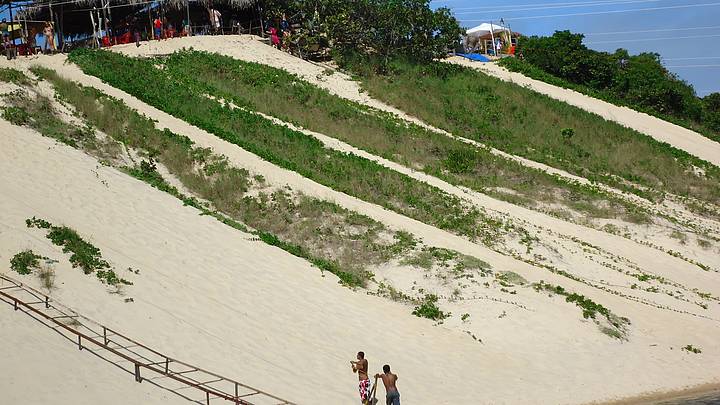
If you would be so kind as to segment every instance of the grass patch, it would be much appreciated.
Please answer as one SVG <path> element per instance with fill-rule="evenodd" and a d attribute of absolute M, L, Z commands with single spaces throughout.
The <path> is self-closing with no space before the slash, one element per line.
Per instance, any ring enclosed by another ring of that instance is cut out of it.
<path fill-rule="evenodd" d="M 533 284 L 533 288 L 537 291 L 544 291 L 563 296 L 568 303 L 573 303 L 582 310 L 583 318 L 593 320 L 604 334 L 621 339 L 626 339 L 627 327 L 630 323 L 629 319 L 623 317 L 619 317 L 610 312 L 606 307 L 593 301 L 589 298 L 579 294 L 567 291 L 564 287 L 552 285 L 542 281 Z M 599 314 L 601 319 L 597 319 Z"/>
<path fill-rule="evenodd" d="M 695 347 L 692 345 L 687 345 L 681 349 L 690 353 L 698 354 L 702 353 L 702 350 L 699 348 Z"/>
<path fill-rule="evenodd" d="M 34 270 L 40 268 L 40 260 L 47 259 L 47 258 L 36 254 L 31 250 L 24 250 L 14 255 L 11 259 L 10 264 L 11 270 L 12 270 L 22 275 L 26 275 L 30 274 Z"/>
<path fill-rule="evenodd" d="M 0 68 L 0 81 L 12 83 L 23 86 L 32 84 L 31 79 L 21 71 L 13 68 Z"/>
<path fill-rule="evenodd" d="M 47 231 L 46 236 L 53 244 L 62 247 L 63 253 L 70 253 L 69 261 L 74 268 L 80 267 L 85 274 L 90 274 L 95 273 L 99 280 L 105 284 L 117 287 L 121 285 L 131 285 L 132 283 L 118 276 L 107 261 L 102 258 L 101 252 L 98 248 L 86 241 L 74 230 L 65 226 L 55 226 L 45 220 L 34 217 L 31 219 L 27 219 L 26 224 L 28 228 L 35 228 L 42 229 Z"/>
<path fill-rule="evenodd" d="M 563 204 L 591 216 L 607 218 L 628 217 L 627 213 L 642 210 L 595 188 L 577 184 L 498 156 L 483 148 L 476 147 L 415 125 L 408 124 L 394 116 L 339 97 L 282 70 L 255 63 L 240 61 L 221 55 L 191 51 L 183 51 L 162 59 L 163 71 L 175 80 L 193 88 L 197 94 L 210 94 L 221 97 L 249 110 L 259 111 L 334 137 L 385 158 L 410 167 L 416 168 L 457 185 L 463 185 L 513 203 L 534 207 L 537 201 Z M 278 93 L 283 95 L 282 102 L 266 102 L 275 98 Z M 513 190 L 510 194 L 498 189 Z"/>
<path fill-rule="evenodd" d="M 517 85 L 499 80 L 472 69 L 439 62 L 421 66 L 396 61 L 386 76 L 368 73 L 360 78 L 371 95 L 412 114 L 433 125 L 465 137 L 486 143 L 499 149 L 559 168 L 574 174 L 652 199 L 659 192 L 669 192 L 715 203 L 720 202 L 720 169 L 671 146 L 580 109 Z M 705 175 L 694 174 L 693 166 L 705 170 Z M 648 187 L 656 192 L 646 192 L 631 184 Z"/>
<path fill-rule="evenodd" d="M 511 71 L 521 73 L 526 76 L 541 81 L 563 88 L 571 89 L 586 95 L 603 100 L 616 105 L 620 105 L 629 107 L 637 111 L 640 111 L 697 132 L 717 142 L 720 142 L 720 134 L 704 125 L 695 121 L 661 113 L 654 109 L 650 108 L 646 108 L 635 103 L 632 103 L 613 95 L 607 91 L 602 91 L 583 85 L 570 82 L 547 72 L 538 67 L 527 62 L 516 58 L 503 58 L 497 63 Z"/>
<path fill-rule="evenodd" d="M 98 143 L 92 128 L 85 127 L 83 128 L 67 123 L 60 119 L 50 99 L 41 95 L 34 98 L 21 89 L 5 96 L 5 102 L 9 105 L 3 110 L 2 118 L 16 125 L 22 125 L 31 127 L 43 135 L 75 148 L 81 148 L 89 150 L 99 149 Z"/>

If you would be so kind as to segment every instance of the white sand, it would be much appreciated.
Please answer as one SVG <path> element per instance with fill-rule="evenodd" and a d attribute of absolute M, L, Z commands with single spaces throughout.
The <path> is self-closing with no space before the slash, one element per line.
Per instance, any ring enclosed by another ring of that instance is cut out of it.
<path fill-rule="evenodd" d="M 348 403 L 356 400 L 353 377 L 346 364 L 356 350 L 366 350 L 374 370 L 383 362 L 390 362 L 401 377 L 399 385 L 404 401 L 444 404 L 507 403 L 579 403 L 715 381 L 720 376 L 707 370 L 720 370 L 719 322 L 640 305 L 535 268 L 468 241 L 324 187 L 273 165 L 82 74 L 76 67 L 62 64 L 62 57 L 40 58 L 65 76 L 95 86 L 158 120 L 159 124 L 228 156 L 232 163 L 265 175 L 271 184 L 289 184 L 295 189 L 332 200 L 382 221 L 392 228 L 409 230 L 432 245 L 457 249 L 490 262 L 498 270 L 514 270 L 532 281 L 543 279 L 583 293 L 633 321 L 629 343 L 621 343 L 599 333 L 593 323 L 581 321 L 580 310 L 558 298 L 549 298 L 525 288 L 514 299 L 529 309 L 479 299 L 442 304 L 455 314 L 443 327 L 433 327 L 430 322 L 409 316 L 410 308 L 339 287 L 331 274 L 323 278 L 305 262 L 204 217 L 170 197 L 116 171 L 102 167 L 86 155 L 0 121 L 0 190 L 0 264 L 17 251 L 27 247 L 57 258 L 63 257 L 38 231 L 25 228 L 23 219 L 35 215 L 71 226 L 90 238 L 119 270 L 130 266 L 141 270 L 141 275 L 128 275 L 136 284 L 125 291 L 136 300 L 128 305 L 120 297 L 108 294 L 97 281 L 66 265 L 58 265 L 59 288 L 53 295 L 81 312 L 173 355 L 301 403 Z M 642 249 L 623 239 L 609 239 L 607 245 L 639 260 L 643 265 L 698 287 L 716 290 L 717 278 L 688 267 L 687 263 Z M 417 276 L 388 269 L 387 276 L 400 285 Z M 576 272 L 613 280 L 614 275 L 580 267 Z M 32 385 L 40 397 L 62 381 L 50 378 L 45 388 Z M 678 350 L 687 343 L 703 348 L 703 353 L 695 356 Z M 689 307 L 659 295 L 655 300 L 677 308 Z M 465 311 L 473 314 L 468 325 L 459 326 L 457 317 Z M 65 403 L 86 400 L 83 392 L 73 392 Z M 460 331 L 465 328 L 484 340 L 481 345 Z M 705 314 L 720 319 L 716 302 Z M 335 381 L 328 385 L 326 375 Z"/>
<path fill-rule="evenodd" d="M 58 287 L 52 295 L 73 308 L 175 356 L 302 403 L 347 403 L 355 399 L 353 376 L 346 365 L 354 350 L 366 350 L 374 370 L 383 362 L 391 363 L 401 377 L 399 386 L 407 403 L 467 404 L 482 403 L 580 403 L 601 398 L 709 381 L 720 365 L 717 322 L 651 309 L 608 295 L 603 301 L 634 321 L 630 343 L 620 343 L 598 333 L 594 325 L 581 323 L 577 307 L 532 293 L 524 302 L 532 311 L 507 310 L 509 317 L 497 319 L 498 307 L 472 301 L 484 344 L 478 343 L 461 333 L 431 326 L 431 322 L 409 316 L 407 307 L 340 287 L 333 276 L 321 277 L 316 268 L 275 248 L 247 240 L 248 236 L 182 206 L 178 201 L 112 169 L 98 167 L 95 161 L 82 153 L 0 122 L 2 159 L 0 251 L 0 260 L 5 263 L 12 253 L 26 247 L 61 260 L 63 255 L 35 230 L 25 228 L 23 219 L 35 215 L 73 227 L 90 239 L 119 270 L 130 266 L 141 270 L 140 275 L 128 275 L 136 284 L 125 291 L 136 302 L 124 303 L 121 296 L 111 295 L 94 279 L 63 263 L 57 265 Z M 62 374 L 47 378 L 39 388 L 35 382 L 22 380 L 39 397 L 50 395 L 62 382 Z M 702 355 L 689 355 L 677 349 L 688 342 L 703 348 Z M 73 402 L 87 400 L 84 391 L 68 393 Z M 125 404 L 125 397 L 112 397 L 103 402 Z M 0 390 L 16 392 L 21 386 L 15 385 Z M 76 361 L 88 364 L 90 357 Z M 34 333 L 48 333 L 42 327 Z"/>
<path fill-rule="evenodd" d="M 524 86 L 555 99 L 562 101 L 598 115 L 610 121 L 615 122 L 649 136 L 659 141 L 667 143 L 720 167 L 720 143 L 711 140 L 693 131 L 627 107 L 617 106 L 607 102 L 587 96 L 573 90 L 557 87 L 538 80 L 532 79 L 519 73 L 511 72 L 504 68 L 493 63 L 475 63 L 465 58 L 459 57 L 451 57 L 449 62 L 471 67 L 498 78 Z"/>

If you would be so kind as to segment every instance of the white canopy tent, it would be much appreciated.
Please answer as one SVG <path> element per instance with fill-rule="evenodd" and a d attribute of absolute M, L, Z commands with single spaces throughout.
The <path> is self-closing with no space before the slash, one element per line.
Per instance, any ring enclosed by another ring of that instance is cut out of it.
<path fill-rule="evenodd" d="M 468 29 L 466 32 L 467 35 L 476 35 L 480 36 L 492 33 L 496 33 L 505 31 L 510 33 L 510 29 L 499 24 L 489 23 L 483 23 L 475 27 Z"/>

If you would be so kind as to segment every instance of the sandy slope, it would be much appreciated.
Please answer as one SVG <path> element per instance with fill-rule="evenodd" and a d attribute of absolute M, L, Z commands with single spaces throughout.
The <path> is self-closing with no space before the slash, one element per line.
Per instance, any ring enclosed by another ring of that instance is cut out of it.
<path fill-rule="evenodd" d="M 74 227 L 93 242 L 119 270 L 130 266 L 140 270 L 124 293 L 136 301 L 130 304 L 64 262 L 57 266 L 58 287 L 52 294 L 63 303 L 166 352 L 302 403 L 347 403 L 355 398 L 353 375 L 347 370 L 347 358 L 360 347 L 369 353 L 373 370 L 382 362 L 390 362 L 401 376 L 400 385 L 404 399 L 410 403 L 463 404 L 488 403 L 577 403 L 647 390 L 709 381 L 708 370 L 718 369 L 718 322 L 651 309 L 609 296 L 606 302 L 634 320 L 631 342 L 621 343 L 598 333 L 593 324 L 581 324 L 576 309 L 558 299 L 548 299 L 538 293 L 525 299 L 530 311 L 506 310 L 512 315 L 498 321 L 496 306 L 470 303 L 486 310 L 477 312 L 482 319 L 484 345 L 462 334 L 408 315 L 407 307 L 339 287 L 334 276 L 321 277 L 316 268 L 275 248 L 249 240 L 248 236 L 182 206 L 178 201 L 112 169 L 101 167 L 87 155 L 0 121 L 1 180 L 0 260 L 4 262 L 18 249 L 29 248 L 61 260 L 63 255 L 36 231 L 25 227 L 23 219 L 35 215 Z M 59 374 L 35 389 L 37 397 L 48 395 L 62 383 Z M 689 355 L 677 349 L 690 340 L 710 355 Z M 71 392 L 67 404 L 86 399 L 84 392 Z M 125 404 L 125 397 L 115 397 L 103 402 Z M 13 329 L 10 333 L 16 341 L 26 331 Z M 625 377 L 641 369 L 646 370 L 631 380 Z M 47 333 L 43 327 L 33 333 Z"/>
<path fill-rule="evenodd" d="M 133 377 L 112 365 L 84 351 L 80 351 L 71 343 L 23 313 L 13 311 L 11 306 L 0 302 L 0 341 L 2 345 L 2 367 L 0 367 L 0 402 L 4 404 L 17 404 L 30 405 L 53 404 L 94 405 L 104 403 L 156 405 L 165 404 L 179 405 L 189 403 L 176 395 L 157 388 L 147 383 L 139 384 L 135 383 Z"/>
<path fill-rule="evenodd" d="M 303 403 L 346 403 L 355 399 L 353 378 L 345 363 L 359 347 L 370 354 L 373 369 L 381 361 L 391 362 L 401 376 L 402 397 L 412 403 L 576 403 L 712 381 L 718 376 L 707 371 L 719 369 L 719 322 L 640 305 L 593 289 L 498 254 L 476 244 L 332 190 L 274 166 L 234 146 L 155 109 L 80 72 L 75 66 L 63 65 L 60 57 L 39 59 L 63 75 L 97 87 L 158 120 L 158 127 L 167 127 L 228 156 L 233 163 L 264 175 L 271 184 L 289 184 L 295 189 L 332 200 L 377 219 L 394 228 L 407 229 L 433 245 L 457 249 L 489 261 L 498 269 L 516 271 L 534 282 L 540 279 L 561 284 L 587 295 L 633 321 L 630 343 L 620 343 L 598 333 L 596 326 L 581 320 L 577 307 L 524 289 L 517 297 L 527 309 L 475 299 L 452 304 L 450 308 L 456 315 L 447 324 L 452 331 L 409 316 L 409 308 L 339 287 L 331 275 L 321 279 L 317 270 L 277 249 L 249 240 L 249 236 L 228 228 L 181 205 L 177 201 L 115 171 L 101 167 L 82 153 L 52 143 L 31 132 L 1 123 L 0 154 L 0 213 L 0 262 L 6 263 L 10 254 L 29 246 L 47 255 L 62 256 L 37 231 L 24 228 L 24 219 L 35 214 L 73 227 L 91 238 L 119 270 L 131 266 L 142 270 L 126 293 L 136 300 L 131 305 L 108 293 L 95 280 L 65 266 L 58 265 L 59 290 L 53 292 L 59 299 L 98 320 L 117 327 L 176 356 Z M 703 281 L 681 263 L 651 257 L 646 263 L 681 271 L 694 284 L 716 284 L 713 279 Z M 472 312 L 469 329 L 484 341 L 478 344 L 457 329 L 457 313 Z M 689 343 L 703 348 L 702 355 L 689 355 L 677 349 Z M 400 283 L 411 275 L 394 274 L 390 268 L 388 276 Z M 329 386 L 322 378 L 328 375 L 339 380 Z M 461 384 L 449 383 L 454 377 L 464 380 Z M 708 313 L 717 319 L 716 307 Z"/>
<path fill-rule="evenodd" d="M 529 78 L 519 73 L 511 72 L 504 68 L 492 63 L 475 63 L 461 57 L 451 57 L 449 62 L 471 67 L 495 77 L 527 87 L 538 92 L 596 114 L 608 120 L 613 121 L 683 150 L 715 165 L 720 166 L 720 143 L 711 140 L 695 132 L 644 113 L 638 112 L 627 107 L 617 106 L 607 102 L 587 96 L 573 90 L 560 88 L 541 81 Z"/>

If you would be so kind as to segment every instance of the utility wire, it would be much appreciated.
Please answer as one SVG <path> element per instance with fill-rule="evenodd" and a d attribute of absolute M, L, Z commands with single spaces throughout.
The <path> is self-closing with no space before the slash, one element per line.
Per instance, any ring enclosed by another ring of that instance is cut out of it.
<path fill-rule="evenodd" d="M 693 60 L 712 59 L 720 59 L 720 56 L 704 56 L 700 57 L 688 57 L 668 58 L 662 58 L 666 61 L 675 60 Z"/>
<path fill-rule="evenodd" d="M 720 64 L 706 64 L 702 65 L 682 65 L 664 66 L 667 68 L 701 68 L 716 67 L 720 67 Z"/>
<path fill-rule="evenodd" d="M 627 13 L 643 11 L 665 10 L 670 9 L 675 9 L 697 7 L 705 7 L 720 6 L 720 2 L 714 3 L 707 3 L 683 5 L 659 7 L 645 8 L 626 10 L 618 10 L 604 11 L 580 13 L 558 14 L 550 15 L 530 16 L 510 18 L 505 18 L 506 21 L 525 20 L 531 19 L 552 18 L 558 17 L 581 16 L 594 15 Z M 483 22 L 488 20 L 486 19 L 480 19 L 476 20 L 465 20 L 465 22 Z"/>
<path fill-rule="evenodd" d="M 677 31 L 692 30 L 713 29 L 720 28 L 720 24 L 716 26 L 693 27 L 683 28 L 676 28 L 658 29 L 648 30 L 626 31 L 605 32 L 597 33 L 584 33 L 585 36 L 592 35 L 602 35 L 625 34 L 643 33 L 660 32 Z"/>
<path fill-rule="evenodd" d="M 454 10 L 476 10 L 487 9 L 500 8 L 531 7 L 549 6 L 566 5 L 577 5 L 579 6 L 588 4 L 605 3 L 612 3 L 620 1 L 632 1 L 630 0 L 585 0 L 587 1 L 569 2 L 536 3 L 525 4 L 503 5 L 478 6 L 472 7 L 450 7 Z M 664 1 L 662 0 L 651 0 L 654 1 Z"/>
<path fill-rule="evenodd" d="M 690 39 L 694 39 L 716 37 L 720 37 L 720 34 L 714 34 L 710 35 L 685 36 L 666 37 L 658 38 L 634 39 L 613 40 L 605 41 L 591 41 L 585 44 L 594 44 L 615 43 L 638 42 L 650 41 L 663 40 Z"/>
<path fill-rule="evenodd" d="M 613 1 L 598 3 L 595 2 L 582 4 L 566 5 L 550 6 L 536 7 L 520 8 L 508 6 L 508 8 L 503 8 L 491 10 L 457 12 L 455 12 L 454 15 L 464 15 L 483 14 L 497 12 L 499 13 L 504 12 L 530 11 L 552 9 L 570 8 L 585 7 L 592 7 L 616 5 L 620 5 L 653 2 L 664 1 L 662 0 L 615 0 Z M 459 9 L 453 9 L 454 11 Z"/>

